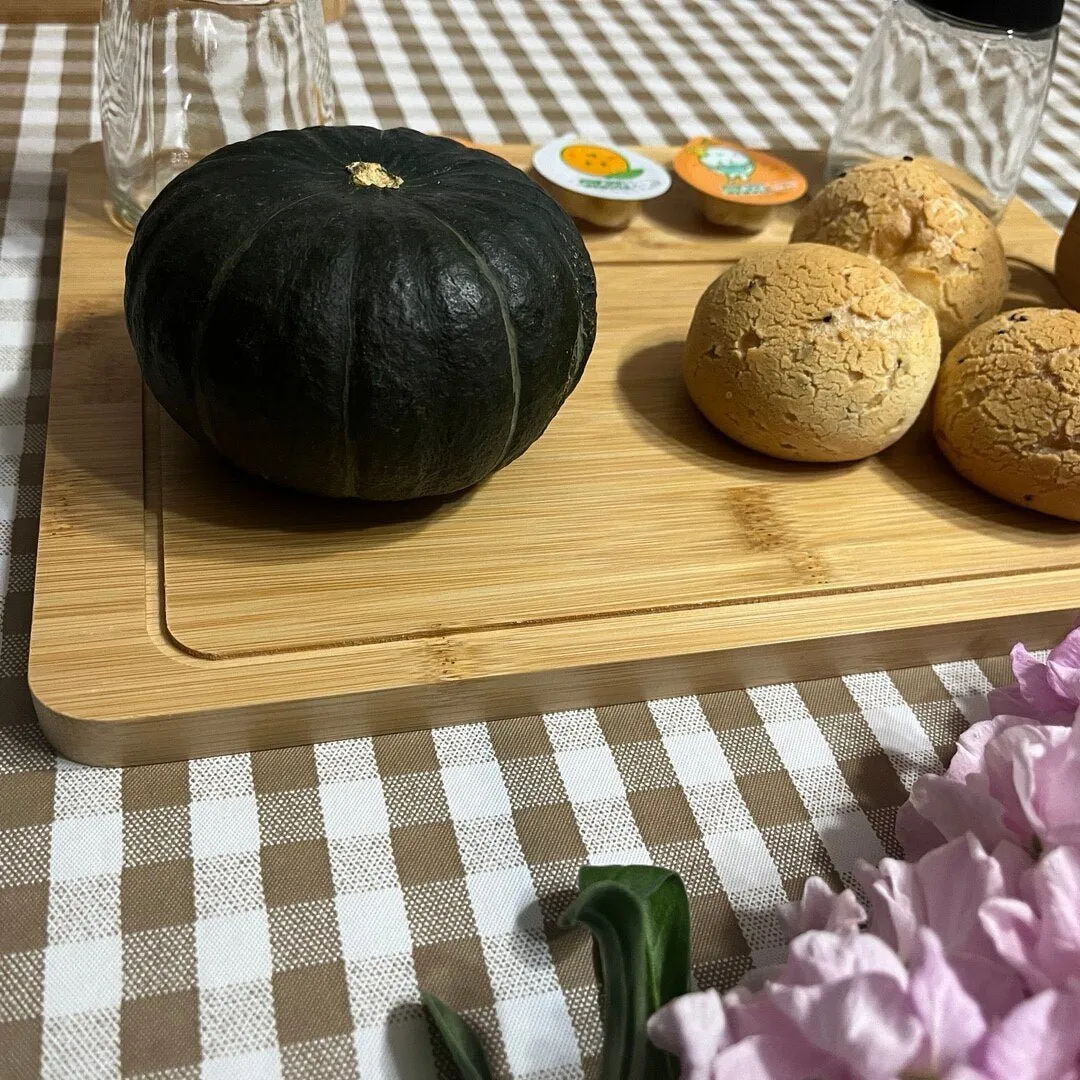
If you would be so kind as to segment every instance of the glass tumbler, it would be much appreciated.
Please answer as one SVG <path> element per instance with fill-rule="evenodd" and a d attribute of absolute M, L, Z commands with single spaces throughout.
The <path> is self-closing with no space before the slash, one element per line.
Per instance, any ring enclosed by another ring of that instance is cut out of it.
<path fill-rule="evenodd" d="M 99 94 L 107 183 L 107 212 L 118 226 L 131 230 L 153 198 L 176 174 L 217 148 L 273 129 L 296 128 L 333 123 L 335 110 L 321 0 L 103 0 L 100 23 Z"/>

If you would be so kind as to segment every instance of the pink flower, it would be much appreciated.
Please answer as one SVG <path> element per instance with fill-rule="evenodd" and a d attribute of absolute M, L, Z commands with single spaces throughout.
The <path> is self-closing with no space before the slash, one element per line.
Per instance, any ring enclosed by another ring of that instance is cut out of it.
<path fill-rule="evenodd" d="M 984 752 L 988 792 L 1004 807 L 1004 827 L 1026 847 L 1048 848 L 1061 844 L 1080 845 L 1080 724 L 1067 728 L 1052 726 L 1024 726 L 1009 728 L 988 743 Z"/>
<path fill-rule="evenodd" d="M 1003 840 L 1013 843 L 1034 854 L 1061 844 L 1080 845 L 1080 726 L 1033 725 L 1013 716 L 1000 716 L 973 726 L 961 737 L 954 760 L 945 776 L 926 775 L 915 781 L 909 801 L 897 813 L 896 834 L 909 857 L 918 857 L 942 842 L 972 832 L 987 850 L 994 850 Z"/>
<path fill-rule="evenodd" d="M 826 930 L 840 932 L 857 932 L 868 916 L 851 889 L 836 893 L 822 878 L 812 877 L 806 881 L 801 900 L 781 904 L 777 911 L 777 917 L 788 941 L 809 930 Z"/>
<path fill-rule="evenodd" d="M 742 1080 L 803 1080 L 810 1077 L 822 1080 L 850 1080 L 843 1068 L 809 1043 L 792 1023 L 785 1018 L 761 992 L 751 995 L 737 989 L 722 997 L 714 990 L 688 994 L 675 999 L 652 1016 L 648 1023 L 648 1035 L 656 1045 L 680 1058 L 680 1080 L 725 1080 L 728 1076 Z M 732 1019 L 739 1024 L 738 1032 L 731 1027 Z"/>
<path fill-rule="evenodd" d="M 920 777 L 897 817 L 896 833 L 912 861 L 883 860 L 877 868 L 862 863 L 855 874 L 872 904 L 871 918 L 850 889 L 836 894 L 821 879 L 810 879 L 800 902 L 782 905 L 777 916 L 790 942 L 786 964 L 754 973 L 754 979 L 722 998 L 714 992 L 677 998 L 649 1021 L 652 1040 L 679 1057 L 687 1080 L 1080 1080 L 1080 722 L 1080 623 L 1042 663 L 1019 644 L 1012 652 L 1017 686 L 991 694 L 993 717 L 962 734 L 946 774 Z"/>
<path fill-rule="evenodd" d="M 1080 996 L 1049 990 L 1017 1004 L 1001 1017 L 989 1019 L 953 969 L 935 932 L 924 927 L 915 934 L 908 964 L 881 939 L 869 933 L 810 931 L 792 941 L 788 963 L 779 977 L 757 993 L 734 992 L 721 999 L 713 990 L 676 999 L 649 1020 L 649 1035 L 657 1045 L 681 1057 L 684 1080 L 890 1080 L 925 1076 L 948 1080 L 1077 1080 L 1080 1039 Z"/>
<path fill-rule="evenodd" d="M 930 774 L 920 777 L 913 787 L 909 800 L 897 812 L 896 835 L 909 858 L 917 858 L 945 842 L 971 831 L 987 850 L 992 850 L 1006 835 L 1003 823 L 1003 809 L 985 789 L 982 779 L 987 745 L 1007 729 L 1028 724 L 1025 718 L 1012 716 L 999 716 L 974 724 L 958 738 L 956 749 L 945 776 Z"/>
<path fill-rule="evenodd" d="M 766 987 L 767 997 L 809 1044 L 858 1076 L 893 1077 L 917 1058 L 924 1034 L 908 995 L 908 972 L 895 952 L 873 934 L 854 936 L 812 931 L 792 942 L 786 977 Z"/>
<path fill-rule="evenodd" d="M 877 868 L 862 862 L 855 873 L 874 905 L 868 929 L 894 948 L 905 963 L 914 957 L 920 928 L 929 928 L 943 944 L 950 964 L 964 986 L 991 1020 L 1005 1014 L 1023 998 L 1025 989 L 1009 963 L 999 955 L 978 914 L 989 900 L 1015 895 L 1021 872 L 1031 865 L 1031 860 L 1012 845 L 1003 843 L 991 856 L 970 832 L 927 853 L 915 864 L 885 858 Z"/>
<path fill-rule="evenodd" d="M 648 1024 L 649 1035 L 654 1043 L 680 1059 L 680 1080 L 711 1080 L 714 1060 L 722 1049 L 729 1047 L 732 1043 L 721 998 L 713 989 L 705 992 L 687 994 L 675 999 L 651 1017 Z"/>
<path fill-rule="evenodd" d="M 1080 997 L 1047 991 L 1020 1004 L 992 1030 L 973 1056 L 984 1077 L 992 1080 L 1076 1080 L 1080 1075 Z M 950 1074 L 945 1080 L 954 1080 Z"/>
<path fill-rule="evenodd" d="M 1013 669 L 1018 684 L 1007 688 L 992 690 L 987 701 L 992 715 L 1013 714 L 1043 723 L 1071 725 L 1080 702 L 1080 627 L 1073 629 L 1049 654 L 1045 663 L 1039 661 L 1021 644 L 1015 645 L 1011 654 Z"/>
<path fill-rule="evenodd" d="M 1080 994 L 1080 850 L 1059 846 L 1044 857 L 1024 875 L 1021 886 L 1022 895 L 989 899 L 979 909 L 979 919 L 997 954 L 1013 966 L 1033 992 L 1051 988 Z"/>

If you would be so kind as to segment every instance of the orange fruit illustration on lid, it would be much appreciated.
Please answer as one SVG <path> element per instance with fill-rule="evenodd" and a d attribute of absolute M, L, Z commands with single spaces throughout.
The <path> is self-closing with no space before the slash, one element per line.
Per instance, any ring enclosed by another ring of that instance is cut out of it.
<path fill-rule="evenodd" d="M 606 147 L 588 144 L 571 144 L 562 149 L 560 157 L 565 164 L 579 172 L 598 177 L 609 177 L 630 172 L 629 162 L 620 154 Z"/>

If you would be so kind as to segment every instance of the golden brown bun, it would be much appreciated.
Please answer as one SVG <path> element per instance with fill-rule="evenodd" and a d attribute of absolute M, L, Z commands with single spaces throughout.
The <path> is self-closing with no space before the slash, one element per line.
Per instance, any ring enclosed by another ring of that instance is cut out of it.
<path fill-rule="evenodd" d="M 932 388 L 940 361 L 940 343 L 933 311 L 904 289 L 896 275 L 868 257 L 817 244 L 797 244 L 743 259 L 713 283 L 698 302 L 686 344 L 683 373 L 692 399 L 713 424 L 736 441 L 772 456 L 803 461 L 846 461 L 871 456 L 900 438 L 916 419 Z"/>
<path fill-rule="evenodd" d="M 942 366 L 935 402 L 935 433 L 939 446 L 957 470 L 977 486 L 1013 503 L 1072 520 L 1080 520 L 1080 312 L 1029 307 L 995 317 L 971 332 L 952 349 Z"/>
<path fill-rule="evenodd" d="M 825 186 L 803 210 L 793 227 L 792 240 L 825 243 L 870 256 L 896 272 L 907 288 L 934 309 L 945 348 L 1000 309 L 1008 289 L 1008 269 L 1001 240 L 993 223 L 930 166 L 917 162 L 881 158 L 855 167 Z"/>

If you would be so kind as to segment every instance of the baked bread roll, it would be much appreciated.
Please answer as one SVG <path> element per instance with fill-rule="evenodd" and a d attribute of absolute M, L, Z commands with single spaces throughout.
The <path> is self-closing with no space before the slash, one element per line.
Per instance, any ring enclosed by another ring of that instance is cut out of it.
<path fill-rule="evenodd" d="M 779 458 L 823 462 L 855 460 L 876 453 L 900 438 L 913 423 L 930 394 L 940 363 L 940 341 L 933 311 L 902 287 L 896 275 L 868 257 L 817 244 L 797 244 L 742 259 L 708 288 L 698 303 L 687 340 L 683 375 L 692 398 L 707 418 L 725 434 L 751 448 Z"/>
<path fill-rule="evenodd" d="M 993 223 L 929 165 L 907 160 L 881 159 L 856 166 L 824 187 L 801 212 L 793 228 L 792 240 L 825 243 L 870 256 L 895 272 L 907 288 L 935 311 L 944 348 L 948 348 L 970 329 L 999 311 L 1008 290 L 1008 269 L 1001 239 Z"/>
<path fill-rule="evenodd" d="M 961 475 L 986 491 L 1018 505 L 1072 520 L 1080 520 L 1080 312 L 1028 307 L 997 316 L 968 334 L 952 349 L 942 366 L 934 407 L 935 436 L 942 451 Z"/>

